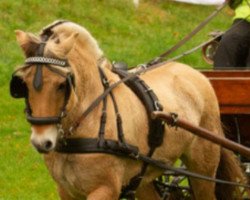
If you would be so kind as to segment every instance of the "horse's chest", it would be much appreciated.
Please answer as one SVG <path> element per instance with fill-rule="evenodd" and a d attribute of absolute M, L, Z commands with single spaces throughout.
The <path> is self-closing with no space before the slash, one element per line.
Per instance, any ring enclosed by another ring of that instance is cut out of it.
<path fill-rule="evenodd" d="M 87 192 L 91 186 L 91 177 L 89 177 L 88 166 L 84 167 L 87 169 L 83 170 L 82 171 L 82 167 L 79 166 L 80 163 L 75 161 L 74 156 L 70 156 L 73 158 L 71 158 L 68 156 L 60 156 L 56 157 L 50 158 L 45 158 L 46 164 L 49 170 L 51 175 L 55 181 L 56 181 L 59 186 L 66 190 L 74 196 L 85 196 Z"/>
<path fill-rule="evenodd" d="M 49 170 L 52 176 L 59 186 L 62 187 L 69 192 L 72 196 L 77 197 L 84 197 L 89 193 L 97 186 L 96 184 L 100 183 L 100 179 L 103 180 L 108 180 L 112 177 L 109 177 L 110 166 L 109 166 L 113 159 L 110 160 L 110 157 L 106 158 L 106 156 L 98 155 L 69 155 L 55 156 L 51 158 L 45 158 L 46 163 Z"/>

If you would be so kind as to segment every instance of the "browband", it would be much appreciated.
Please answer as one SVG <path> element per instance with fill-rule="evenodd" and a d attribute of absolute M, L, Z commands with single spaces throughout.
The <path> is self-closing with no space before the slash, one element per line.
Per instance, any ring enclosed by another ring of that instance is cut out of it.
<path fill-rule="evenodd" d="M 68 66 L 68 62 L 65 60 L 58 59 L 45 57 L 35 56 L 37 57 L 30 57 L 25 60 L 25 64 L 51 64 L 63 67 Z"/>

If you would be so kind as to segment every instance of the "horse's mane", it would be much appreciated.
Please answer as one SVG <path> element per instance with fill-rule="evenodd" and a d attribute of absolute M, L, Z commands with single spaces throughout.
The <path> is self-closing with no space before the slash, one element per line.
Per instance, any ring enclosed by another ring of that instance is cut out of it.
<path fill-rule="evenodd" d="M 66 21 L 58 21 L 58 20 L 50 24 L 42 29 L 42 31 L 40 35 L 41 37 L 45 34 L 49 33 L 51 37 L 54 35 L 54 37 L 57 36 L 61 38 L 62 39 L 66 38 L 72 34 L 74 33 L 78 33 L 78 35 L 76 45 L 80 47 L 81 49 L 85 49 L 90 55 L 96 57 L 94 58 L 98 59 L 103 56 L 103 52 L 100 48 L 97 42 L 91 34 L 83 27 L 79 25 L 72 22 Z"/>

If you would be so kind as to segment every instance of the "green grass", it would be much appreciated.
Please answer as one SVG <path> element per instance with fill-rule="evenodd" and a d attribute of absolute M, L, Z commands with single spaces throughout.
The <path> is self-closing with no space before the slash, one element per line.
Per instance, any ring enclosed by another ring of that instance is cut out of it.
<path fill-rule="evenodd" d="M 29 126 L 26 122 L 23 112 L 24 106 L 23 100 L 14 100 L 9 96 L 8 85 L 13 69 L 18 65 L 23 64 L 23 55 L 15 40 L 14 30 L 19 29 L 31 32 L 38 33 L 40 29 L 53 21 L 57 19 L 65 19 L 73 21 L 86 27 L 93 35 L 97 40 L 108 58 L 117 61 L 126 61 L 131 67 L 148 61 L 157 56 L 175 44 L 195 27 L 213 11 L 214 7 L 190 5 L 157 0 L 157 2 L 148 0 L 143 1 L 137 11 L 132 4 L 132 0 L 24 0 L 14 1 L 0 1 L 0 92 L 1 96 L 0 101 L 0 200 L 32 199 L 37 200 L 48 199 L 58 199 L 56 192 L 56 188 L 46 169 L 41 156 L 31 146 L 29 140 Z M 201 32 L 183 47 L 172 55 L 176 55 L 208 39 L 207 33 L 214 30 L 225 30 L 231 23 L 231 13 L 227 8 Z M 210 67 L 202 60 L 200 51 L 193 54 L 182 59 L 180 61 L 197 68 Z"/>

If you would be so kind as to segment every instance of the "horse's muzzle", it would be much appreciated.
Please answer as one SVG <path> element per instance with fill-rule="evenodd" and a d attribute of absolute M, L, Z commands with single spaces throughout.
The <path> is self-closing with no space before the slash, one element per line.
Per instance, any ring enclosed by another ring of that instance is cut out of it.
<path fill-rule="evenodd" d="M 55 149 L 57 141 L 57 137 L 58 133 L 57 128 L 54 126 L 50 126 L 45 129 L 41 132 L 38 132 L 39 129 L 34 126 L 32 128 L 31 142 L 32 144 L 39 153 L 47 153 L 52 151 Z"/>
<path fill-rule="evenodd" d="M 35 141 L 31 140 L 32 145 L 34 146 L 39 153 L 48 153 L 54 149 L 53 145 L 54 146 L 52 142 L 48 140 L 43 142 L 44 143 L 36 143 Z"/>

